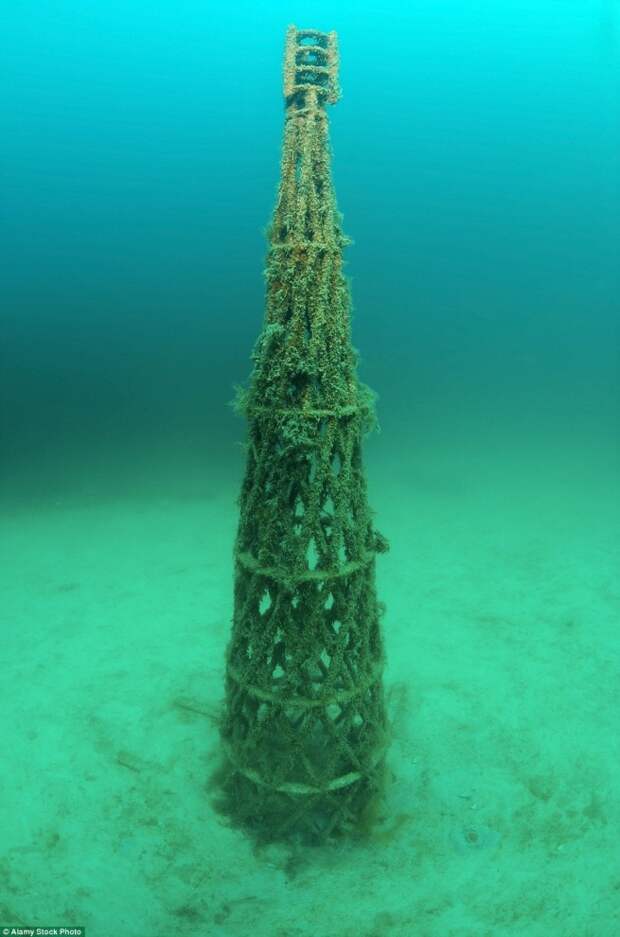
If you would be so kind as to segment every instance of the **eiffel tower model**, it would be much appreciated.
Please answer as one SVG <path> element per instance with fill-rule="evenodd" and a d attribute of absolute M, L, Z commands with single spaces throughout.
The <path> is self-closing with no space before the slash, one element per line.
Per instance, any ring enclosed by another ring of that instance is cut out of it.
<path fill-rule="evenodd" d="M 375 555 L 388 549 L 387 540 L 373 528 L 362 458 L 362 438 L 374 425 L 374 394 L 357 379 L 357 356 L 350 339 L 350 292 L 342 270 L 345 244 L 331 177 L 327 106 L 339 100 L 337 34 L 290 26 L 287 31 L 284 70 L 285 121 L 280 184 L 270 230 L 266 272 L 266 315 L 253 355 L 254 368 L 248 388 L 240 392 L 238 404 L 248 421 L 247 463 L 239 501 L 239 522 L 235 548 L 234 617 L 226 658 L 225 698 L 220 728 L 224 762 L 218 773 L 219 807 L 262 842 L 279 840 L 317 844 L 355 833 L 366 823 L 383 791 L 388 731 L 382 681 L 384 658 L 380 621 L 383 610 L 375 591 Z"/>

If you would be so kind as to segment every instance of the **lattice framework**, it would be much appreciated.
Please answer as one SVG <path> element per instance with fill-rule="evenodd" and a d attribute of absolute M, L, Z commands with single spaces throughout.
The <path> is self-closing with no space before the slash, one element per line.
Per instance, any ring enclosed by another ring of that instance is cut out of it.
<path fill-rule="evenodd" d="M 384 658 L 380 626 L 381 607 L 375 591 L 375 554 L 387 550 L 387 542 L 373 527 L 362 460 L 362 438 L 374 424 L 374 395 L 357 379 L 357 359 L 350 337 L 350 293 L 342 271 L 343 235 L 331 177 L 326 106 L 339 98 L 337 34 L 291 28 L 287 32 L 284 68 L 286 112 L 279 191 L 270 230 L 266 274 L 266 313 L 263 329 L 253 353 L 254 368 L 249 387 L 239 395 L 238 405 L 248 419 L 248 458 L 239 501 L 240 515 L 236 543 L 233 629 L 227 652 L 225 709 L 220 730 L 226 762 L 220 776 L 226 810 L 263 840 L 283 838 L 319 842 L 356 829 L 381 794 L 388 733 L 382 683 Z"/>

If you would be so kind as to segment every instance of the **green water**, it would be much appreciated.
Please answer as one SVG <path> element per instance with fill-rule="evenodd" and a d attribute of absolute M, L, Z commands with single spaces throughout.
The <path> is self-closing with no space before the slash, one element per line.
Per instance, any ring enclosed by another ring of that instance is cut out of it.
<path fill-rule="evenodd" d="M 5 16 L 0 51 L 5 68 L 1 173 L 3 180 L 1 555 L 0 658 L 5 676 L 1 693 L 0 926 L 85 925 L 87 935 L 356 937 L 617 937 L 620 925 L 617 703 L 619 670 L 619 238 L 618 3 L 612 2 L 357 4 L 233 5 L 61 2 L 15 4 Z M 205 784 L 217 745 L 216 722 L 232 608 L 232 554 L 245 427 L 226 404 L 250 370 L 249 355 L 262 322 L 264 237 L 277 185 L 282 124 L 281 59 L 285 27 L 289 22 L 339 31 L 343 98 L 330 112 L 334 177 L 345 230 L 356 242 L 347 252 L 361 378 L 377 391 L 381 433 L 366 440 L 369 499 L 392 550 L 377 562 L 387 659 L 385 682 L 394 729 L 386 829 L 371 842 L 316 850 L 274 845 L 260 852 L 212 811 Z"/>

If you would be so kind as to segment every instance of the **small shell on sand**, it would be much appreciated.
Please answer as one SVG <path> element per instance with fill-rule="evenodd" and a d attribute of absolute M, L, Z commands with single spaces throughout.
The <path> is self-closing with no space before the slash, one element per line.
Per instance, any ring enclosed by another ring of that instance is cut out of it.
<path fill-rule="evenodd" d="M 485 850 L 489 850 L 494 848 L 499 844 L 500 838 L 500 832 L 484 825 L 460 825 L 450 830 L 449 835 L 449 840 L 454 850 L 461 854 L 465 854 Z"/>

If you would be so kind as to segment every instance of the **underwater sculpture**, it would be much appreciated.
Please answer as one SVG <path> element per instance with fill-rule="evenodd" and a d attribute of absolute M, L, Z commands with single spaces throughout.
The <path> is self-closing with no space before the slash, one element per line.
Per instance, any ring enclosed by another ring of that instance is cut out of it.
<path fill-rule="evenodd" d="M 216 773 L 220 808 L 262 841 L 279 840 L 318 843 L 361 829 L 382 795 L 388 732 L 382 681 L 384 658 L 380 626 L 381 607 L 375 592 L 375 554 L 387 550 L 387 541 L 373 528 L 362 461 L 362 438 L 374 425 L 374 395 L 356 378 L 357 357 L 350 340 L 350 294 L 342 269 L 343 236 L 331 178 L 327 107 L 339 99 L 337 34 L 293 27 L 287 30 L 284 70 L 286 113 L 279 191 L 270 230 L 266 274 L 266 315 L 253 355 L 254 369 L 248 389 L 240 392 L 237 404 L 248 420 L 247 463 L 239 501 L 240 515 L 236 542 L 233 628 L 226 656 L 226 693 L 220 726 L 223 760 Z"/>

